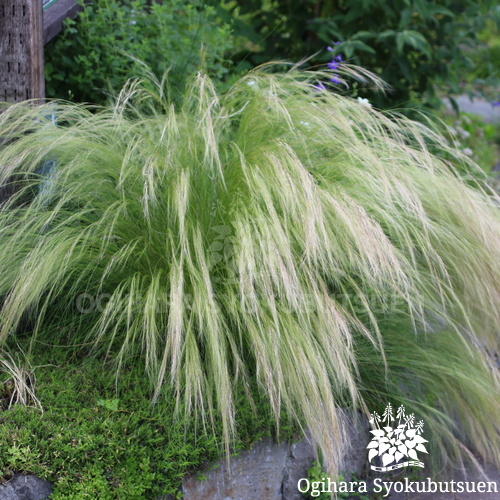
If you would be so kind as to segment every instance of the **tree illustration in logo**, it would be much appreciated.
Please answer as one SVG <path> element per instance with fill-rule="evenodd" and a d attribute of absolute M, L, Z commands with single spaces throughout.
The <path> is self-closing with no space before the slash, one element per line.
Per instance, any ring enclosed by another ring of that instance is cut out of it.
<path fill-rule="evenodd" d="M 428 453 L 424 445 L 427 441 L 421 435 L 423 431 L 424 421 L 419 421 L 415 426 L 415 418 L 414 414 L 406 415 L 405 409 L 403 405 L 399 407 L 396 414 L 396 419 L 393 415 L 393 408 L 389 402 L 381 418 L 375 411 L 371 416 L 370 422 L 373 428 L 370 432 L 374 436 L 366 448 L 369 450 L 368 458 L 370 462 L 378 456 L 382 460 L 383 467 L 371 465 L 372 470 L 385 472 L 408 466 L 413 466 L 424 467 L 423 462 L 419 461 L 417 452 Z M 404 458 L 413 460 L 400 461 Z"/>

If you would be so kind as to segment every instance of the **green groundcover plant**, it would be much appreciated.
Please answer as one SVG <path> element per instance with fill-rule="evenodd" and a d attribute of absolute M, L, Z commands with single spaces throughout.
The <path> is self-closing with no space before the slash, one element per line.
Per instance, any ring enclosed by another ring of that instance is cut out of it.
<path fill-rule="evenodd" d="M 99 359 L 73 356 L 69 364 L 65 349 L 36 342 L 31 352 L 32 366 L 28 372 L 36 372 L 36 382 L 32 388 L 43 402 L 43 412 L 29 400 L 26 407 L 16 403 L 9 409 L 9 402 L 15 392 L 12 373 L 0 366 L 0 396 L 1 421 L 0 430 L 0 477 L 7 481 L 13 472 L 30 473 L 51 481 L 53 488 L 51 500 L 117 499 L 128 500 L 165 498 L 169 495 L 176 499 L 180 498 L 179 486 L 184 475 L 206 465 L 207 461 L 218 459 L 221 451 L 219 444 L 221 427 L 202 429 L 194 414 L 182 421 L 174 418 L 175 394 L 170 389 L 154 407 L 149 404 L 149 382 L 143 375 L 144 364 L 139 359 L 123 373 L 117 385 Z M 273 423 L 268 406 L 254 389 L 251 402 L 241 386 L 235 389 L 235 404 L 238 408 L 237 420 L 238 440 L 233 444 L 236 451 L 249 446 L 253 440 L 274 434 Z M 292 437 L 292 430 L 284 419 L 280 426 L 280 438 L 285 439 Z M 0 353 L 0 362 L 12 360 L 3 349 Z M 20 369 L 24 367 L 22 357 L 13 355 Z"/>
<path fill-rule="evenodd" d="M 193 78 L 180 107 L 171 105 L 162 92 L 133 81 L 122 91 L 113 108 L 97 111 L 81 105 L 57 103 L 35 108 L 24 105 L 5 106 L 0 118 L 0 184 L 13 191 L 0 209 L 0 336 L 4 341 L 30 329 L 33 339 L 74 346 L 113 361 L 117 375 L 138 355 L 150 380 L 153 401 L 161 399 L 167 387 L 174 391 L 178 409 L 195 414 L 207 427 L 220 425 L 227 452 L 236 431 L 234 386 L 257 384 L 278 419 L 283 408 L 300 424 L 309 428 L 332 473 L 337 471 L 346 433 L 341 407 L 370 411 L 401 402 L 425 421 L 431 459 L 447 463 L 471 457 L 470 450 L 500 464 L 500 379 L 490 355 L 497 349 L 500 317 L 500 200 L 471 176 L 475 166 L 449 148 L 441 160 L 426 149 L 425 142 L 439 143 L 439 137 L 420 124 L 378 112 L 354 100 L 322 90 L 320 83 L 332 75 L 293 69 L 279 76 L 261 68 L 238 81 L 226 94 L 219 96 L 204 73 Z M 58 125 L 42 117 L 57 110 Z"/>

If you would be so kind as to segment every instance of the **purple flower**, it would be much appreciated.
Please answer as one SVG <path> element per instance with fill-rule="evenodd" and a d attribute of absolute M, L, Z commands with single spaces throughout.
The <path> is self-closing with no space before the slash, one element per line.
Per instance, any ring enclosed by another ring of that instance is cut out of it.
<path fill-rule="evenodd" d="M 327 51 L 332 52 L 334 51 L 334 48 L 330 47 L 332 46 L 327 46 Z M 342 42 L 338 41 L 336 42 L 334 42 L 333 45 L 338 45 Z"/>
<path fill-rule="evenodd" d="M 323 91 L 326 90 L 326 86 L 321 82 L 319 82 L 319 83 L 315 85 L 315 88 L 319 90 L 319 91 Z"/>
<path fill-rule="evenodd" d="M 339 67 L 339 63 L 333 60 L 327 63 L 328 68 L 334 71 L 338 69 Z"/>
<path fill-rule="evenodd" d="M 330 70 L 335 71 L 339 69 L 340 65 L 343 61 L 342 55 L 338 54 L 332 57 L 334 58 L 329 62 L 328 61 L 327 66 Z M 341 82 L 338 75 L 337 74 L 333 74 L 333 75 L 330 79 L 331 82 L 337 84 L 341 83 Z M 329 52 L 333 52 L 336 50 L 330 46 L 328 46 L 327 49 Z M 342 42 L 338 41 L 333 43 L 333 45 L 338 45 Z"/>
<path fill-rule="evenodd" d="M 493 101 L 492 104 L 493 107 L 499 107 L 500 105 L 500 101 Z"/>

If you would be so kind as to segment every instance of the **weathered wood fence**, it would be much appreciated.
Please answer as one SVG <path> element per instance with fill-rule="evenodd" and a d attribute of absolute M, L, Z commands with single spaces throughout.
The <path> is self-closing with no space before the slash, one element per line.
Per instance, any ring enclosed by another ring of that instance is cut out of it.
<path fill-rule="evenodd" d="M 43 45 L 56 35 L 61 30 L 63 21 L 68 16 L 75 17 L 78 11 L 76 0 L 0 0 L 0 101 L 19 102 L 28 99 L 43 99 L 45 95 L 44 80 Z"/>
<path fill-rule="evenodd" d="M 39 99 L 44 97 L 43 32 L 42 2 L 38 0 L 1 0 L 0 11 L 0 100 L 17 102 L 29 99 Z"/>

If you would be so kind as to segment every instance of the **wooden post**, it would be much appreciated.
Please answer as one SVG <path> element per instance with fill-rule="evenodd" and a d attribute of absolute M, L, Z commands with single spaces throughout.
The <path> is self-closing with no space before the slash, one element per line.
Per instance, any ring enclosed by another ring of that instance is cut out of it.
<path fill-rule="evenodd" d="M 0 101 L 20 102 L 29 99 L 43 99 L 45 90 L 43 55 L 43 25 L 42 0 L 0 0 Z"/>

